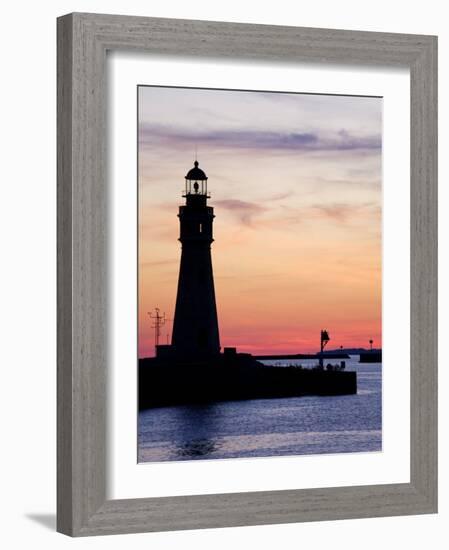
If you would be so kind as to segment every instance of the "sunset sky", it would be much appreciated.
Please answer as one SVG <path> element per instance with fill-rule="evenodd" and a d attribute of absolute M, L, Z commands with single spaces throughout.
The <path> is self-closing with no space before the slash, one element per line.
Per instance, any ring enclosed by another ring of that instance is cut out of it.
<path fill-rule="evenodd" d="M 180 255 L 178 208 L 183 202 L 184 176 L 193 165 L 196 150 L 199 163 L 209 178 L 210 204 L 215 210 L 212 254 L 221 346 L 236 346 L 239 351 L 255 353 L 286 353 L 315 352 L 319 347 L 320 329 L 327 328 L 331 338 L 329 348 L 360 346 L 367 347 L 371 337 L 375 347 L 381 347 L 381 248 L 382 100 L 378 98 L 152 87 L 139 87 L 139 357 L 154 356 L 154 335 L 147 313 L 158 306 L 170 321 L 162 328 L 161 344 L 171 337 Z"/>

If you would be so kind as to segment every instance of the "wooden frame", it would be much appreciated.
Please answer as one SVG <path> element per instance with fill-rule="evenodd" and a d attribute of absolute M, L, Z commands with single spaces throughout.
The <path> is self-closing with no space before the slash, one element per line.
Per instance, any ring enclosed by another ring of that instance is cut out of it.
<path fill-rule="evenodd" d="M 271 26 L 74 13 L 58 18 L 58 484 L 57 531 L 75 536 L 202 528 L 430 513 L 437 511 L 437 60 L 437 38 L 429 36 Z M 107 203 L 105 134 L 106 102 L 105 56 L 108 49 L 203 57 L 369 64 L 409 67 L 411 77 L 411 483 L 300 490 L 292 490 L 120 500 L 106 500 L 106 400 L 105 391 L 107 368 Z"/>

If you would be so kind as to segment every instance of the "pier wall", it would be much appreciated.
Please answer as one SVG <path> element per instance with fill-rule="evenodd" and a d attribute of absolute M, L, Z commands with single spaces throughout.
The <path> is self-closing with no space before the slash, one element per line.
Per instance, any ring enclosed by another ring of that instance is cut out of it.
<path fill-rule="evenodd" d="M 278 398 L 308 395 L 336 395 L 353 394 L 357 392 L 357 372 L 332 371 L 304 369 L 299 367 L 273 367 L 254 362 L 248 365 L 230 364 L 164 364 L 156 360 L 144 359 L 139 363 L 139 408 L 143 409 L 152 407 L 171 406 L 191 403 L 236 400 Z"/>

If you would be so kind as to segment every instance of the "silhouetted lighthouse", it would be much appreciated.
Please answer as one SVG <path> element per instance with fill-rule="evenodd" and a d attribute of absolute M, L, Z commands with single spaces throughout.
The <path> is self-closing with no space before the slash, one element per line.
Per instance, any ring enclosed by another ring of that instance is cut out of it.
<path fill-rule="evenodd" d="M 194 161 L 194 166 L 185 177 L 185 205 L 179 207 L 180 237 L 182 248 L 172 340 L 172 351 L 179 357 L 195 358 L 217 355 L 220 351 L 219 334 L 211 255 L 211 245 L 213 241 L 213 207 L 208 206 L 207 176 L 198 166 L 198 161 Z"/>

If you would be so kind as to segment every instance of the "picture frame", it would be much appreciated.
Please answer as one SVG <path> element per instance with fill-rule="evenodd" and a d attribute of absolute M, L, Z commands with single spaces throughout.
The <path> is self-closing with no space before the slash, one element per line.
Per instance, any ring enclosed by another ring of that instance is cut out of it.
<path fill-rule="evenodd" d="M 369 32 L 75 13 L 58 18 L 58 284 L 57 531 L 73 536 L 79 536 L 223 527 L 431 513 L 437 512 L 437 38 L 433 36 Z M 276 62 L 310 62 L 408 67 L 410 71 L 411 133 L 410 137 L 411 249 L 410 282 L 411 336 L 410 482 L 393 484 L 108 500 L 106 462 L 106 393 L 108 357 L 107 332 L 108 300 L 108 197 L 106 151 L 106 52 L 116 50 L 227 59 L 254 59 Z"/>

